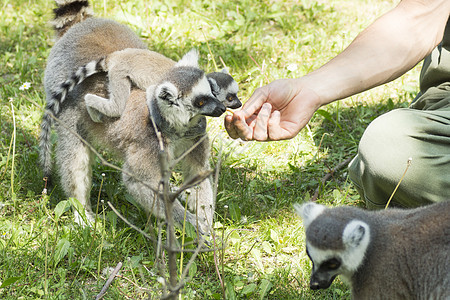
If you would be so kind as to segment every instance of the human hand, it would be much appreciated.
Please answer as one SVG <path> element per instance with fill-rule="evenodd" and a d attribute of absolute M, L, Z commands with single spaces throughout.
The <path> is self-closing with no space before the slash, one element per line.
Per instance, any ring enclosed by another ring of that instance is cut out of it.
<path fill-rule="evenodd" d="M 280 79 L 260 88 L 256 89 L 253 94 L 240 110 L 231 115 L 225 116 L 225 127 L 230 137 L 244 140 L 273 141 L 293 138 L 309 121 L 314 113 L 320 106 L 319 97 L 311 90 L 303 86 L 301 77 L 300 79 Z"/>

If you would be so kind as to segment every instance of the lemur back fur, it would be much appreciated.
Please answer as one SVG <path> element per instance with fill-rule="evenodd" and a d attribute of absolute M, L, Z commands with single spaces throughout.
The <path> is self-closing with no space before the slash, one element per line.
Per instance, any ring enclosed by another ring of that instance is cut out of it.
<path fill-rule="evenodd" d="M 311 277 L 311 289 L 327 288 L 337 274 L 352 286 L 352 299 L 450 299 L 450 201 L 413 209 L 391 209 L 379 211 L 368 211 L 354 207 L 344 206 L 329 208 L 313 203 L 295 206 L 297 213 L 302 217 L 306 233 L 306 245 L 308 254 L 313 262 L 313 269 Z"/>

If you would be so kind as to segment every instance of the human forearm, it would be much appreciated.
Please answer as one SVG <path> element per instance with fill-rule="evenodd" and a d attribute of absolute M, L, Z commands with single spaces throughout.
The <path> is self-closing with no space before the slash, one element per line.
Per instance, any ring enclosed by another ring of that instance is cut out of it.
<path fill-rule="evenodd" d="M 405 0 L 394 9 L 377 20 L 357 37 L 344 51 L 322 67 L 299 80 L 315 92 L 319 97 L 322 105 L 353 95 L 392 80 L 400 76 L 416 65 L 420 61 L 441 41 L 445 24 L 449 15 L 449 1 L 435 1 L 429 0 L 426 5 L 412 0 Z"/>
<path fill-rule="evenodd" d="M 281 79 L 273 82 L 256 90 L 240 111 L 235 112 L 233 116 L 225 116 L 225 126 L 230 136 L 234 138 L 263 141 L 293 138 L 309 121 L 316 110 L 321 106 L 336 100 L 342 99 L 395 79 L 409 70 L 426 56 L 442 39 L 446 23 L 450 13 L 450 0 L 403 0 L 397 7 L 377 20 L 357 37 L 342 53 L 317 70 L 305 76 L 295 79 Z"/>

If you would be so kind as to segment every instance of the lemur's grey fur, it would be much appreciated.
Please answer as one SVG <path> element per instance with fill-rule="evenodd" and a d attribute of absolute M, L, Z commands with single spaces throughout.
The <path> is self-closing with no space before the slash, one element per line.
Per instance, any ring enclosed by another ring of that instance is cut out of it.
<path fill-rule="evenodd" d="M 47 105 L 43 116 L 40 146 L 42 163 L 45 175 L 49 177 L 51 170 L 51 135 L 52 114 L 58 117 L 60 121 L 56 123 L 57 140 L 56 159 L 62 187 L 68 196 L 77 198 L 84 207 L 89 221 L 93 218 L 89 197 L 92 179 L 93 152 L 70 131 L 75 132 L 92 145 L 110 152 L 123 160 L 123 182 L 135 199 L 148 213 L 153 213 L 156 217 L 164 218 L 164 203 L 155 197 L 153 191 L 135 178 L 141 179 L 156 190 L 160 179 L 159 152 L 159 145 L 152 123 L 152 118 L 161 132 L 165 147 L 168 151 L 170 162 L 178 157 L 202 138 L 205 138 L 194 150 L 186 155 L 180 162 L 184 179 L 188 180 L 199 173 L 209 169 L 209 158 L 210 148 L 207 136 L 205 115 L 218 116 L 225 111 L 224 105 L 213 96 L 209 83 L 203 71 L 198 68 L 197 57 L 188 55 L 175 64 L 170 60 L 160 57 L 160 67 L 167 70 L 149 80 L 146 92 L 133 87 L 120 118 L 104 118 L 102 123 L 94 123 L 87 110 L 84 99 L 87 94 L 93 94 L 105 97 L 108 93 L 108 78 L 105 73 L 98 73 L 88 77 L 70 91 L 62 92 L 60 87 L 63 82 L 83 66 L 94 60 L 99 61 L 110 54 L 127 49 L 146 52 L 146 46 L 129 28 L 111 20 L 92 17 L 84 12 L 89 11 L 87 1 L 67 0 L 59 0 L 54 23 L 58 38 L 49 55 L 44 81 L 47 98 Z M 199 224 L 201 231 L 207 231 L 212 222 L 215 205 L 210 178 L 198 184 L 194 197 L 189 197 L 186 219 L 193 224 Z M 177 222 L 182 222 L 185 211 L 183 205 L 177 200 L 174 206 L 174 216 Z M 76 220 L 82 223 L 80 216 L 76 214 Z M 191 212 L 198 211 L 198 216 Z"/>
<path fill-rule="evenodd" d="M 294 205 L 295 210 L 302 218 L 306 233 L 306 246 L 308 254 L 313 263 L 310 285 L 312 289 L 327 289 L 338 274 L 352 286 L 352 299 L 450 299 L 450 201 L 413 209 L 392 209 L 380 211 L 368 211 L 353 207 L 345 206 L 330 208 L 314 203 L 309 203 L 302 205 Z"/>

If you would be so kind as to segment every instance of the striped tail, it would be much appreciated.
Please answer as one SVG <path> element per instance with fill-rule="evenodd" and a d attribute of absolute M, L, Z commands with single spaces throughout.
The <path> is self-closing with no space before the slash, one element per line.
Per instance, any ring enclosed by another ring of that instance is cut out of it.
<path fill-rule="evenodd" d="M 59 114 L 61 105 L 64 101 L 69 92 L 73 90 L 75 86 L 79 84 L 89 77 L 97 73 L 106 71 L 106 58 L 104 57 L 100 59 L 92 61 L 81 67 L 75 72 L 72 75 L 69 79 L 60 85 L 60 89 L 51 93 L 51 98 L 47 100 L 47 104 L 43 116 L 41 125 L 40 142 L 40 159 L 43 169 L 45 177 L 50 178 L 52 161 L 51 163 L 51 131 L 53 123 L 53 116 L 57 116 Z"/>
<path fill-rule="evenodd" d="M 86 0 L 55 0 L 57 7 L 54 11 L 55 15 L 54 19 L 52 23 L 59 39 L 67 30 L 75 24 L 81 22 L 87 18 L 92 16 L 93 14 L 92 10 L 89 6 L 89 2 Z"/>
<path fill-rule="evenodd" d="M 79 68 L 70 76 L 71 77 L 59 86 L 59 91 L 52 93 L 52 98 L 48 100 L 47 106 L 51 106 L 51 109 L 54 113 L 55 116 L 59 113 L 60 105 L 65 100 L 68 93 L 73 90 L 75 86 L 80 84 L 87 78 L 97 73 L 103 72 L 107 72 L 106 60 L 105 56 L 97 60 L 94 60 Z"/>
<path fill-rule="evenodd" d="M 51 168 L 52 164 L 51 157 L 52 150 L 51 137 L 51 128 L 52 124 L 51 111 L 46 108 L 43 117 L 41 125 L 40 141 L 39 145 L 40 151 L 40 162 L 43 169 L 44 177 L 50 178 L 51 174 Z"/>

